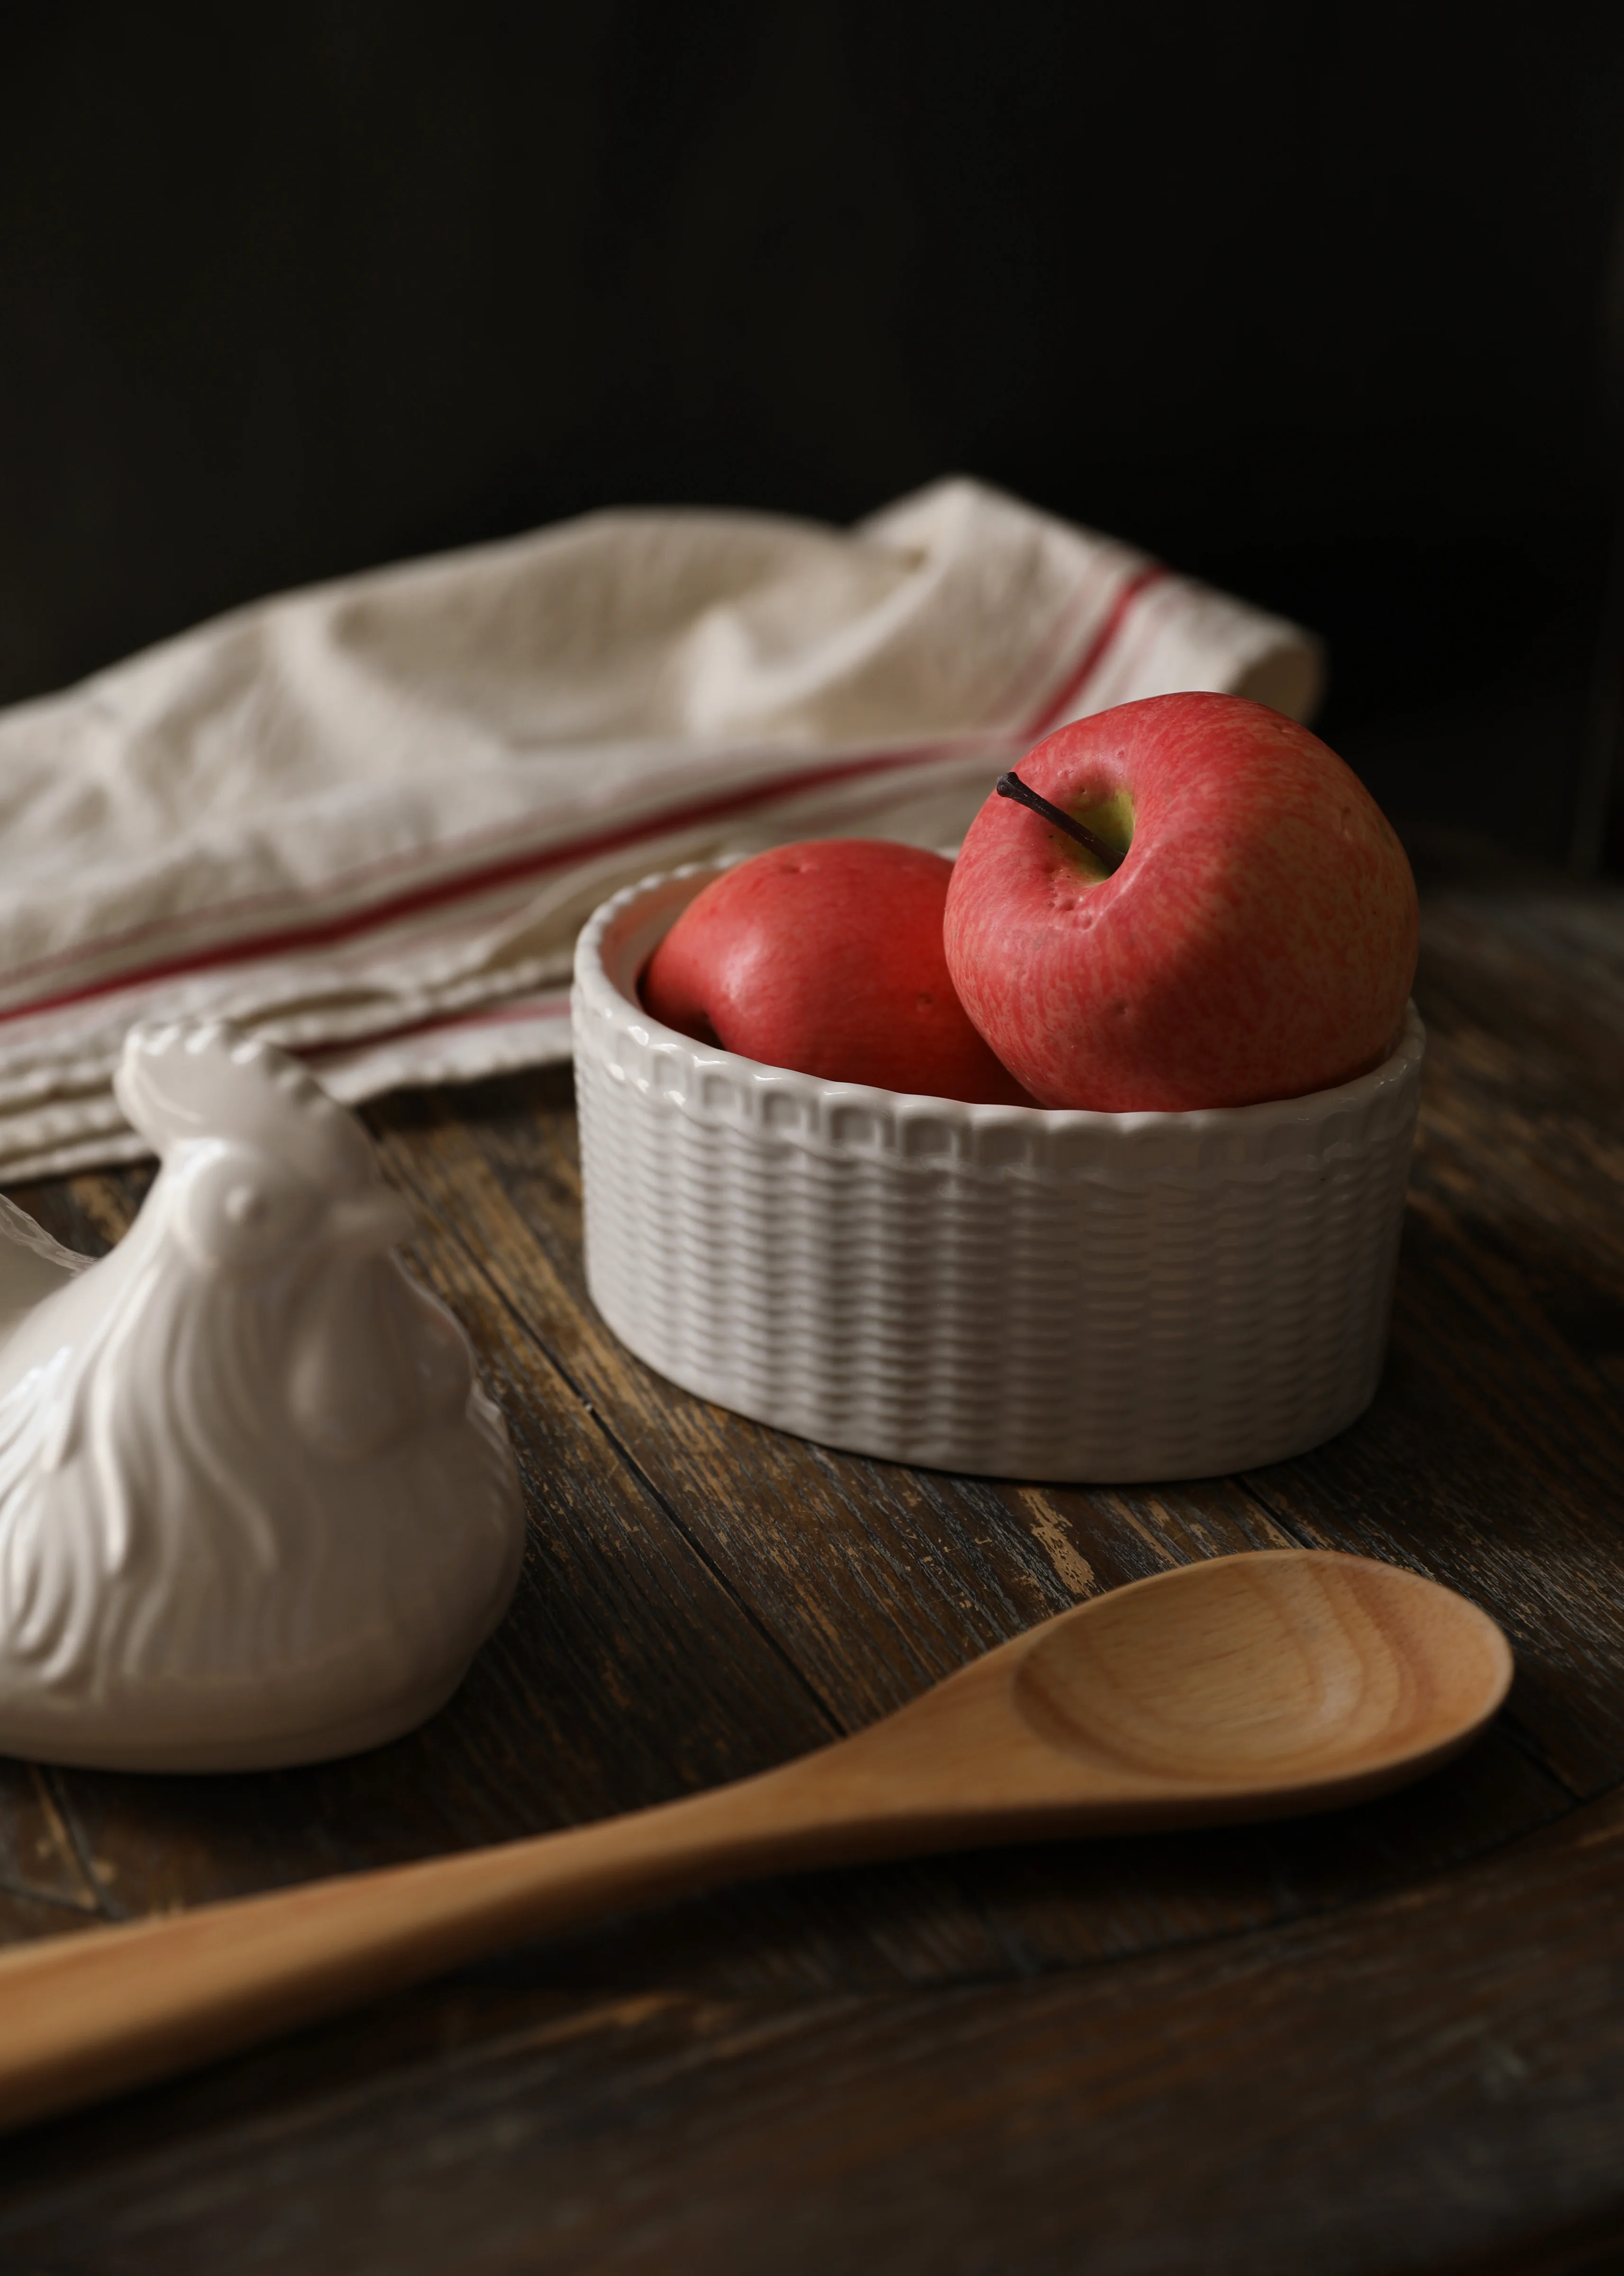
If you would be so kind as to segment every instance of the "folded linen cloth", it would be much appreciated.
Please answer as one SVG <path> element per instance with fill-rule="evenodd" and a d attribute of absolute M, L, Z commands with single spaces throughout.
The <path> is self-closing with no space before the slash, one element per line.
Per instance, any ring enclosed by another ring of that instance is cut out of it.
<path fill-rule="evenodd" d="M 1318 694 L 1318 652 L 1309 634 L 1169 573 L 1138 552 L 963 479 L 939 483 L 847 531 L 749 513 L 605 512 L 523 538 L 338 582 L 244 609 L 0 718 L 0 1178 L 13 1180 L 134 1157 L 144 1149 L 114 1104 L 110 1081 L 126 1029 L 136 1019 L 227 1016 L 303 1054 L 334 1093 L 351 1101 L 397 1085 L 458 1080 L 569 1056 L 568 981 L 575 932 L 604 896 L 651 870 L 816 834 L 887 835 L 932 845 L 955 844 L 1001 770 L 1054 725 L 1129 698 L 1186 688 L 1241 690 L 1303 718 Z"/>

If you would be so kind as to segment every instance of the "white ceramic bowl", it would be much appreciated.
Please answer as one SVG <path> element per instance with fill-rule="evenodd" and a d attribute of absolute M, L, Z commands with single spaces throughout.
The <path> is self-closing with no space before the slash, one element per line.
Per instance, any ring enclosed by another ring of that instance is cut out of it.
<path fill-rule="evenodd" d="M 696 865 L 623 891 L 598 911 L 579 938 L 572 1005 L 590 1293 L 604 1318 L 634 1354 L 681 1386 L 744 1415 L 832 1445 L 909 1463 L 1038 1480 L 1117 1482 L 1229 1473 L 1299 1453 L 1353 1422 L 1373 1396 L 1383 1356 L 1425 1039 L 1412 1006 L 1394 1054 L 1369 1076 L 1319 1094 L 1239 1109 L 1118 1114 L 967 1104 L 811 1078 L 693 1043 L 652 1019 L 637 1000 L 636 981 L 653 948 L 714 869 Z"/>

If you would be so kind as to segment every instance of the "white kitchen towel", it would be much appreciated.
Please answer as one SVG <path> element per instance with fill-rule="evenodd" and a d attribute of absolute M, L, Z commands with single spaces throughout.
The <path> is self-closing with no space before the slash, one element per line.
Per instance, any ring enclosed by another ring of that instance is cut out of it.
<path fill-rule="evenodd" d="M 965 480 L 940 482 L 848 531 L 774 517 L 703 512 L 605 512 L 523 538 L 343 581 L 248 607 L 0 718 L 0 1178 L 14 1180 L 140 1154 L 109 1087 L 125 1030 L 136 1019 L 224 1015 L 301 1052 L 334 1093 L 352 1101 L 397 1085 L 457 1080 L 568 1057 L 568 981 L 575 932 L 604 896 L 654 869 L 816 834 L 888 835 L 930 845 L 956 843 L 1001 770 L 1054 725 L 1130 698 L 1186 688 L 1241 690 L 1303 718 L 1318 694 L 1318 653 L 1310 635 L 1170 573 L 1137 552 Z"/>

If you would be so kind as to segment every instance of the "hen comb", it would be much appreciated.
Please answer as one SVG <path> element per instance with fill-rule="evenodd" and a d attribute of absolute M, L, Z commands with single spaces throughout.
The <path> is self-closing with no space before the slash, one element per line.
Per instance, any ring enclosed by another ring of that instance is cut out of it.
<path fill-rule="evenodd" d="M 371 1144 L 351 1113 L 327 1095 L 297 1060 L 273 1044 L 220 1020 L 136 1026 L 128 1034 L 113 1088 L 126 1118 L 162 1157 L 185 1141 L 215 1137 L 245 1140 L 334 1193 L 345 1194 L 377 1182 Z"/>

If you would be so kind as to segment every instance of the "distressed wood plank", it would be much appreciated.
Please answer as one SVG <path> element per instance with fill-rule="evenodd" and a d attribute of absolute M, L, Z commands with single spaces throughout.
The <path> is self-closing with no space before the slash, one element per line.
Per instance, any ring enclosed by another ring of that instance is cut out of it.
<path fill-rule="evenodd" d="M 1459 884 L 1426 913 L 1419 1000 L 1430 1030 L 1427 1077 L 1389 1367 L 1375 1407 L 1364 1423 L 1304 1459 L 1244 1482 L 1297 1536 L 1416 1564 L 1465 1589 L 1502 1620 L 1519 1653 L 1515 1718 L 1547 1764 L 1577 1794 L 1600 1793 L 1624 1775 L 1624 937 L 1616 895 L 1576 895 L 1521 884 L 1509 900 Z"/>
<path fill-rule="evenodd" d="M 74 2265 L 117 2266 L 123 2276 L 237 2266 L 247 2235 L 265 2272 L 597 2271 L 886 2268 L 888 2276 L 1060 2272 L 1363 2276 L 1368 2270 L 1537 2265 L 1543 2236 L 1624 2234 L 1617 2142 L 1624 2117 L 1624 1803 L 1610 1798 L 1477 1866 L 1327 1919 L 1014 1984 L 812 1999 L 721 1999 L 668 1991 L 574 1999 L 530 1977 L 527 1955 L 198 2077 L 0 2146 L 0 2249 L 23 2265 L 72 2248 Z"/>
<path fill-rule="evenodd" d="M 100 1916 L 93 1907 L 73 1898 L 54 1898 L 0 1885 L 0 1944 L 72 1933 L 95 1924 Z"/>
<path fill-rule="evenodd" d="M 0 1757 L 0 1892 L 25 1900 L 34 1899 L 94 1914 L 100 1909 L 94 1880 L 83 1860 L 50 1774 L 36 1765 Z"/>

